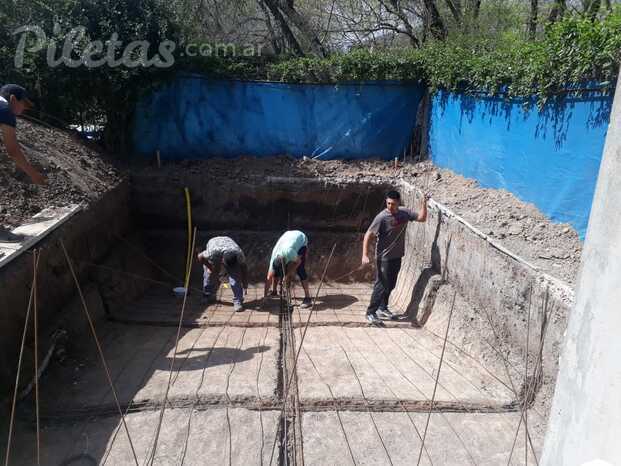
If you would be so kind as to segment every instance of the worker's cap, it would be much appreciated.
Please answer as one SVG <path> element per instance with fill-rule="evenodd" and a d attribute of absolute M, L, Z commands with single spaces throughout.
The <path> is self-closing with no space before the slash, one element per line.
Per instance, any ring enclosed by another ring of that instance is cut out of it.
<path fill-rule="evenodd" d="M 26 104 L 27 107 L 30 108 L 34 107 L 33 103 L 29 98 L 28 94 L 25 88 L 19 85 L 15 84 L 6 84 L 0 88 L 0 95 L 8 100 L 10 96 L 14 96 L 18 100 Z"/>

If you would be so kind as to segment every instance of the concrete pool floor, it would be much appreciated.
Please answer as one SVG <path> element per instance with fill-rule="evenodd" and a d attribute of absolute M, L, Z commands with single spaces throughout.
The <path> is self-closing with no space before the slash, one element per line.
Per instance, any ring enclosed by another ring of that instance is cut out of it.
<path fill-rule="evenodd" d="M 332 283 L 322 286 L 313 313 L 296 305 L 288 317 L 281 316 L 279 298 L 262 299 L 262 285 L 250 286 L 244 313 L 233 313 L 230 289 L 222 287 L 220 301 L 207 307 L 196 292 L 189 295 L 172 374 L 170 370 L 182 300 L 158 289 L 115 313 L 97 329 L 140 464 L 147 460 L 169 379 L 171 384 L 153 464 L 278 464 L 288 455 L 289 462 L 312 464 L 417 464 L 443 345 L 446 314 L 433 312 L 425 327 L 414 327 L 410 321 L 387 322 L 386 328 L 368 327 L 363 316 L 372 287 L 359 283 Z M 519 403 L 506 375 L 482 359 L 453 344 L 447 344 L 420 465 L 494 465 L 525 462 L 525 431 L 521 426 L 514 445 L 520 414 Z M 55 365 L 41 381 L 42 464 L 134 464 L 134 458 L 93 343 L 83 346 L 84 357 L 67 366 Z M 22 421 L 17 430 L 11 464 L 35 464 L 34 425 Z M 532 408 L 528 411 L 530 436 L 538 455 L 542 444 L 541 415 Z M 294 374 L 286 410 L 288 428 L 279 429 L 287 378 Z M 297 440 L 283 446 L 283 429 Z M 293 361 L 303 339 L 297 364 Z M 535 458 L 529 450 L 528 459 L 534 465 Z"/>

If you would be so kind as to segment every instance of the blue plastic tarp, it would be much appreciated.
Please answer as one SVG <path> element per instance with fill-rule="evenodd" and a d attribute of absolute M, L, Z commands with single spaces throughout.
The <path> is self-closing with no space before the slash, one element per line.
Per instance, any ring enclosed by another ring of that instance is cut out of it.
<path fill-rule="evenodd" d="M 587 97 L 559 99 L 547 104 L 540 110 L 535 106 L 525 109 L 523 100 L 506 100 L 440 92 L 433 99 L 429 145 L 435 165 L 452 170 L 466 177 L 476 179 L 482 187 L 507 189 L 522 200 L 534 204 L 554 221 L 570 223 L 583 239 L 586 231 L 607 129 L 613 97 L 594 93 Z"/>
<path fill-rule="evenodd" d="M 137 154 L 150 157 L 158 150 L 164 159 L 191 159 L 215 157 L 231 158 L 246 155 L 261 157 L 281 155 L 317 157 L 321 159 L 354 159 L 378 157 L 388 159 L 400 155 L 411 142 L 418 106 L 426 89 L 422 85 L 385 82 L 329 85 L 295 84 L 211 80 L 195 75 L 180 77 L 144 98 L 138 105 L 133 130 L 134 148 Z"/>

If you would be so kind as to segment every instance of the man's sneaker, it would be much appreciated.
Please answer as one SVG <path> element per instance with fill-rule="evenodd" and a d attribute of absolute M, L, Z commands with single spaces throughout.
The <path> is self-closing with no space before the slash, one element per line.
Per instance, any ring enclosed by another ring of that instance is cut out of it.
<path fill-rule="evenodd" d="M 367 321 L 371 324 L 376 325 L 381 323 L 380 319 L 379 319 L 375 313 L 370 313 L 366 315 L 366 317 Z"/>
<path fill-rule="evenodd" d="M 234 303 L 234 311 L 237 312 L 243 312 L 244 310 L 243 304 L 241 303 Z"/>
<path fill-rule="evenodd" d="M 311 308 L 312 306 L 312 302 L 311 298 L 307 297 L 306 297 L 302 300 L 301 307 L 302 308 Z"/>
<path fill-rule="evenodd" d="M 389 320 L 393 320 L 397 317 L 388 309 L 379 309 L 377 312 L 378 317 Z"/>

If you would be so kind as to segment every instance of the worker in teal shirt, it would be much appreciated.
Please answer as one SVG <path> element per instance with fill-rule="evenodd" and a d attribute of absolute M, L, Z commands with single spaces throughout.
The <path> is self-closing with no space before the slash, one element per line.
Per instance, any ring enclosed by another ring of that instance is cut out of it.
<path fill-rule="evenodd" d="M 272 293 L 276 295 L 276 286 L 278 282 L 284 282 L 285 287 L 289 287 L 292 279 L 295 274 L 300 278 L 305 295 L 301 307 L 306 308 L 311 307 L 311 301 L 308 284 L 308 277 L 305 268 L 308 246 L 308 241 L 307 237 L 303 232 L 296 230 L 291 230 L 284 233 L 279 239 L 273 249 L 269 265 L 265 288 L 265 293 L 266 297 L 271 287 L 273 289 Z"/>

